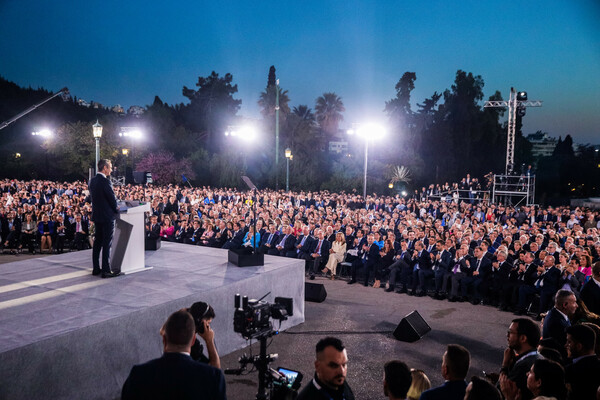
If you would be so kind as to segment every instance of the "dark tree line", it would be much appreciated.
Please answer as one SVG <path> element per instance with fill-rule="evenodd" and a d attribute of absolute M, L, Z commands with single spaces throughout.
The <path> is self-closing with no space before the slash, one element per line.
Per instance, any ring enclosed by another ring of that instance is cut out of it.
<path fill-rule="evenodd" d="M 364 143 L 341 132 L 345 110 L 343 99 L 331 91 L 315 98 L 314 108 L 305 104 L 291 105 L 290 92 L 277 85 L 276 68 L 269 68 L 266 87 L 257 98 L 263 118 L 252 122 L 259 134 L 254 144 L 223 135 L 229 126 L 239 126 L 249 122 L 238 115 L 242 100 L 236 98 L 238 89 L 231 74 L 221 75 L 213 71 L 208 77 L 198 77 L 194 88 L 182 87 L 182 95 L 186 101 L 178 104 L 166 104 L 157 95 L 142 116 L 119 115 L 104 109 L 87 108 L 78 105 L 76 99 L 66 102 L 56 99 L 0 132 L 1 177 L 69 179 L 85 178 L 94 161 L 94 144 L 90 127 L 97 118 L 104 127 L 101 149 L 101 157 L 110 157 L 121 170 L 132 165 L 156 170 L 156 176 L 177 183 L 183 170 L 195 185 L 241 186 L 240 175 L 248 175 L 261 187 L 275 187 L 275 174 L 279 174 L 280 189 L 285 185 L 285 164 L 284 149 L 289 147 L 294 155 L 290 170 L 291 188 L 305 190 L 362 191 Z M 496 108 L 483 108 L 484 82 L 481 76 L 459 70 L 451 87 L 433 94 L 412 107 L 411 95 L 417 81 L 416 72 L 405 72 L 396 85 L 396 96 L 385 103 L 383 110 L 387 116 L 387 136 L 379 142 L 372 141 L 369 148 L 369 193 L 391 193 L 388 187 L 394 166 L 407 166 L 412 178 L 408 189 L 430 184 L 456 181 L 467 174 L 481 176 L 490 171 L 503 173 L 506 153 L 506 124 L 500 123 L 505 110 Z M 591 179 L 597 179 L 597 152 L 585 148 L 579 157 L 568 151 L 568 137 L 559 143 L 553 156 L 538 161 L 539 193 L 545 198 L 593 192 Z M 44 89 L 22 88 L 0 77 L 0 121 L 5 120 L 52 94 Z M 521 134 L 521 121 L 517 118 L 516 165 L 532 162 L 530 144 Z M 122 126 L 136 126 L 145 133 L 141 141 L 131 141 L 117 135 Z M 48 123 L 57 133 L 51 141 L 31 136 L 30 132 Z M 277 93 L 279 97 L 279 166 L 275 167 L 275 106 Z M 348 151 L 333 154 L 328 151 L 330 141 L 348 141 Z M 488 100 L 502 100 L 502 94 L 497 90 Z M 125 156 L 122 148 L 135 149 Z M 562 169 L 566 164 L 570 167 L 568 173 Z M 574 192 L 569 183 L 578 185 Z"/>

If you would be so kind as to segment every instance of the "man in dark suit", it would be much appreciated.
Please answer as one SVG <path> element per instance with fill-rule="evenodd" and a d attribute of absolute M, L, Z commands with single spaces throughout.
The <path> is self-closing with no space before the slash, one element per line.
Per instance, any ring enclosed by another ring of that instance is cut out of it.
<path fill-rule="evenodd" d="M 433 275 L 432 270 L 432 262 L 429 254 L 425 249 L 425 244 L 420 240 L 415 243 L 415 249 L 413 252 L 413 258 L 412 293 L 409 295 L 425 296 L 427 289 L 425 276 L 429 275 Z"/>
<path fill-rule="evenodd" d="M 595 399 L 597 390 L 600 385 L 600 360 L 595 353 L 595 344 L 598 339 L 593 329 L 585 325 L 575 325 L 567 328 L 566 333 L 567 334 L 566 349 L 568 358 L 573 362 L 565 367 L 565 380 L 570 392 L 569 399 Z"/>
<path fill-rule="evenodd" d="M 450 271 L 450 267 L 452 262 L 452 255 L 447 246 L 452 244 L 450 239 L 445 243 L 441 240 L 436 241 L 436 248 L 437 252 L 432 260 L 433 260 L 434 264 L 433 268 L 435 284 L 435 292 L 433 297 L 437 299 L 441 299 L 444 298 L 440 296 L 440 292 L 442 291 L 443 279 L 446 274 Z"/>
<path fill-rule="evenodd" d="M 294 248 L 286 253 L 286 257 L 306 259 L 311 256 L 310 255 L 309 251 L 311 247 L 313 239 L 310 235 L 308 226 L 305 225 L 302 230 L 302 235 L 298 237 L 295 243 Z"/>
<path fill-rule="evenodd" d="M 592 268 L 592 277 L 583 287 L 581 291 L 581 300 L 584 302 L 588 309 L 590 311 L 597 314 L 600 314 L 600 262 L 596 262 Z"/>
<path fill-rule="evenodd" d="M 241 228 L 240 224 L 237 222 L 233 223 L 234 229 L 229 240 L 223 245 L 222 249 L 239 249 L 242 247 L 244 236 L 244 232 Z"/>
<path fill-rule="evenodd" d="M 75 214 L 75 221 L 68 226 L 68 230 L 67 234 L 72 240 L 71 249 L 83 250 L 85 248 L 87 241 L 89 233 L 89 228 L 87 222 L 83 220 L 81 214 Z"/>
<path fill-rule="evenodd" d="M 93 248 L 93 275 L 98 275 L 102 274 L 102 278 L 118 277 L 119 273 L 112 273 L 110 265 L 110 252 L 115 224 L 115 220 L 118 213 L 117 201 L 109 177 L 112 170 L 112 166 L 111 161 L 102 158 L 98 163 L 98 174 L 90 180 L 89 186 L 92 205 L 92 220 L 95 224 L 95 238 Z M 102 268 L 101 270 L 99 259 L 102 250 Z"/>
<path fill-rule="evenodd" d="M 259 248 L 259 252 L 263 254 L 268 253 L 268 251 L 275 247 L 276 242 L 277 243 L 279 235 L 276 231 L 276 225 L 272 224 L 268 226 L 270 231 L 261 236 L 260 244 Z"/>
<path fill-rule="evenodd" d="M 315 233 L 316 237 L 312 242 L 312 246 L 310 250 L 309 271 L 309 279 L 314 281 L 316 271 L 321 270 L 321 266 L 326 264 L 329 256 L 329 249 L 331 248 L 331 244 L 325 237 L 324 231 L 321 229 L 317 229 Z"/>
<path fill-rule="evenodd" d="M 566 342 L 566 328 L 571 326 L 570 319 L 574 314 L 578 306 L 577 304 L 575 295 L 571 292 L 566 290 L 560 290 L 556 293 L 555 300 L 555 306 L 547 314 L 544 320 L 542 336 L 544 339 L 551 338 L 555 339 L 561 346 L 563 349 Z"/>
<path fill-rule="evenodd" d="M 532 286 L 526 285 L 520 287 L 519 292 L 519 311 L 524 314 L 526 312 L 526 308 L 531 299 L 531 295 L 536 294 L 540 294 L 540 303 L 539 312 L 545 312 L 548 310 L 554 296 L 558 290 L 561 273 L 559 269 L 554 264 L 554 257 L 547 255 L 544 259 L 544 263 L 541 267 L 537 267 L 537 275 L 534 283 Z"/>
<path fill-rule="evenodd" d="M 400 293 L 407 293 L 407 287 L 412 271 L 411 267 L 412 263 L 412 252 L 408 248 L 408 244 L 405 240 L 400 243 L 400 248 L 396 253 L 394 260 L 390 267 L 389 286 L 386 290 L 386 292 L 391 292 L 395 290 L 396 282 L 399 281 L 402 286 Z"/>
<path fill-rule="evenodd" d="M 374 242 L 374 234 L 370 232 L 367 236 L 367 243 L 359 250 L 358 254 L 359 258 L 352 263 L 351 279 L 347 284 L 352 284 L 357 282 L 356 278 L 358 269 L 362 266 L 364 267 L 364 271 L 365 277 L 364 282 L 364 286 L 368 286 L 370 271 L 375 269 L 375 266 L 380 257 L 379 248 Z"/>
<path fill-rule="evenodd" d="M 282 229 L 282 234 L 281 234 L 277 243 L 274 248 L 270 249 L 268 252 L 269 255 L 284 256 L 286 255 L 286 253 L 293 250 L 296 239 L 292 232 L 292 228 L 289 226 L 284 226 Z"/>
<path fill-rule="evenodd" d="M 449 344 L 446 351 L 443 356 L 441 372 L 443 377 L 446 382 L 441 386 L 427 390 L 420 395 L 420 400 L 461 400 L 464 398 L 467 385 L 465 379 L 469 369 L 470 361 L 470 354 L 468 350 L 462 346 L 454 344 Z"/>
<path fill-rule="evenodd" d="M 191 347 L 195 340 L 195 323 L 190 313 L 182 309 L 170 315 L 161 332 L 163 338 L 164 352 L 162 357 L 143 364 L 134 366 L 124 384 L 121 397 L 122 400 L 143 399 L 226 399 L 225 379 L 221 370 L 200 362 L 193 360 L 190 356 Z"/>

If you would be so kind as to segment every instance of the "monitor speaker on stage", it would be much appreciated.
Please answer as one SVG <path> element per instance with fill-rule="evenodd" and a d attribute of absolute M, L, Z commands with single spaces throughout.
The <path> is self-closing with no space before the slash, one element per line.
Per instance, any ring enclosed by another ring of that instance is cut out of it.
<path fill-rule="evenodd" d="M 327 297 L 327 293 L 323 284 L 305 282 L 305 301 L 316 302 L 320 303 L 324 301 Z"/>
<path fill-rule="evenodd" d="M 252 251 L 252 249 L 247 247 L 243 247 L 242 249 L 229 249 L 228 254 L 228 261 L 233 264 L 239 267 L 243 267 L 260 266 L 264 265 L 264 254 Z"/>
<path fill-rule="evenodd" d="M 414 342 L 418 340 L 431 330 L 431 328 L 418 312 L 415 310 L 402 319 L 393 334 L 397 340 L 407 342 Z"/>

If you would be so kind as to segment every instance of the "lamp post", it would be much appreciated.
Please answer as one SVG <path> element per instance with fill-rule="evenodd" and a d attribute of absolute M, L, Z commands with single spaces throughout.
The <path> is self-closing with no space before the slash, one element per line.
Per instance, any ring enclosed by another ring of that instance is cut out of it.
<path fill-rule="evenodd" d="M 363 137 L 365 143 L 364 166 L 363 198 L 366 200 L 367 184 L 368 156 L 369 140 L 381 138 L 385 135 L 385 129 L 379 125 L 369 124 L 353 124 L 353 128 L 346 132 L 350 135 L 357 134 Z"/>
<path fill-rule="evenodd" d="M 279 103 L 279 78 L 276 81 L 276 94 L 275 113 L 276 117 L 275 134 L 276 138 L 275 161 L 275 167 L 276 187 L 276 191 L 280 188 L 278 187 L 279 183 L 279 127 L 279 112 L 280 108 Z"/>
<path fill-rule="evenodd" d="M 101 124 L 100 125 L 97 119 L 97 122 L 92 126 L 93 130 L 93 136 L 95 140 L 95 169 L 96 175 L 98 172 L 98 165 L 100 157 L 100 148 L 99 141 L 102 135 L 102 130 L 103 128 Z"/>
<path fill-rule="evenodd" d="M 293 159 L 293 155 L 290 148 L 286 148 L 285 150 L 286 164 L 286 192 L 289 192 L 289 161 Z"/>

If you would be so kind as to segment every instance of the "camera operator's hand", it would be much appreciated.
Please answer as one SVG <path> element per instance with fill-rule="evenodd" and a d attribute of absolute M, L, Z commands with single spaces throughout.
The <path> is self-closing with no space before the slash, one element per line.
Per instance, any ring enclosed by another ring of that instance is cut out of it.
<path fill-rule="evenodd" d="M 203 333 L 199 333 L 199 335 L 207 344 L 214 341 L 214 332 L 211 327 L 207 320 L 202 320 L 202 323 L 204 327 L 204 331 Z"/>

